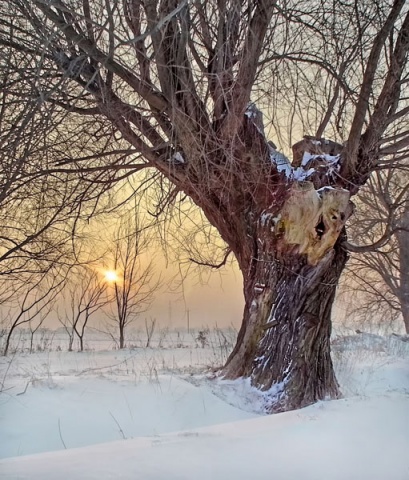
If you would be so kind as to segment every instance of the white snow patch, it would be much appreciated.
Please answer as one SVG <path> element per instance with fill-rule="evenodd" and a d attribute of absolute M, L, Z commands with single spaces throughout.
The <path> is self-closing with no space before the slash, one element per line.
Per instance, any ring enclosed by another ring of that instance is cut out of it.
<path fill-rule="evenodd" d="M 299 167 L 298 168 L 293 170 L 293 177 L 294 179 L 299 181 L 303 181 L 313 174 L 315 171 L 314 167 L 307 170 L 303 169 L 305 168 Z"/>
<path fill-rule="evenodd" d="M 180 152 L 176 152 L 172 157 L 173 162 L 177 164 L 184 164 L 185 162 L 185 160 L 183 156 Z"/>
<path fill-rule="evenodd" d="M 255 111 L 252 107 L 252 105 L 249 105 L 245 112 L 245 114 L 248 118 L 252 119 L 257 117 L 257 115 Z"/>
<path fill-rule="evenodd" d="M 308 152 L 304 152 L 301 164 L 301 166 L 305 167 L 309 162 L 318 158 L 323 160 L 328 164 L 334 164 L 338 162 L 340 158 L 339 154 L 334 156 L 327 154 L 312 154 Z"/>
<path fill-rule="evenodd" d="M 301 164 L 303 167 L 307 165 L 307 163 L 315 157 L 315 155 L 313 155 L 308 152 L 304 152 Z"/>
<path fill-rule="evenodd" d="M 302 167 L 293 168 L 291 165 L 289 160 L 286 156 L 274 149 L 270 145 L 270 160 L 276 167 L 279 173 L 285 172 L 284 173 L 287 178 L 292 178 L 298 181 L 304 181 L 314 173 L 315 169 L 311 168 L 306 170 Z"/>
<path fill-rule="evenodd" d="M 158 480 L 224 480 L 229 477 L 238 480 L 259 479 L 302 480 L 406 480 L 409 469 L 409 461 L 407 456 L 408 440 L 408 399 L 401 396 L 393 399 L 387 397 L 321 402 L 301 410 L 155 437 L 145 437 L 82 448 L 9 459 L 0 462 L 0 477 L 9 480 L 53 480 L 63 478 L 95 480 L 112 479 L 132 480 L 136 478 Z"/>
<path fill-rule="evenodd" d="M 281 219 L 281 213 L 274 217 L 272 213 L 262 213 L 260 216 L 260 225 L 264 227 L 270 222 L 274 225 L 276 225 Z"/>
<path fill-rule="evenodd" d="M 271 218 L 272 218 L 272 214 L 270 213 L 262 213 L 260 216 L 260 222 L 261 226 L 266 226 L 266 225 Z"/>
<path fill-rule="evenodd" d="M 322 197 L 322 194 L 327 191 L 335 191 L 333 190 L 343 191 L 347 193 L 349 193 L 349 191 L 345 189 L 336 188 L 332 186 L 325 186 L 317 190 L 316 191 L 319 196 Z"/>
<path fill-rule="evenodd" d="M 276 217 L 273 217 L 273 223 L 276 225 L 281 219 L 282 217 L 280 212 Z"/>
<path fill-rule="evenodd" d="M 409 472 L 409 363 L 409 343 L 401 339 L 359 334 L 333 340 L 333 359 L 345 398 L 335 401 L 324 401 L 300 410 L 268 416 L 254 414 L 262 411 L 267 394 L 279 396 L 284 390 L 280 383 L 264 393 L 252 388 L 249 379 L 231 381 L 203 376 L 188 376 L 173 372 L 161 373 L 159 363 L 169 367 L 176 356 L 180 364 L 191 365 L 193 353 L 198 355 L 203 349 L 136 350 L 134 363 L 127 352 L 48 352 L 0 359 L 0 376 L 4 383 L 0 397 L 0 446 L 3 456 L 16 455 L 0 461 L 0 478 L 7 480 L 53 480 L 57 479 L 94 480 L 116 479 L 177 480 L 275 479 L 280 480 L 407 480 Z M 161 359 L 151 364 L 155 354 Z M 213 353 L 205 350 L 210 361 Z M 120 361 L 121 373 L 115 371 Z M 127 439 L 122 440 L 119 427 Z M 67 445 L 65 451 L 60 436 Z M 26 393 L 21 394 L 29 381 Z"/>
<path fill-rule="evenodd" d="M 288 178 L 291 176 L 292 172 L 292 168 L 289 160 L 285 155 L 278 151 L 273 148 L 274 147 L 269 146 L 270 155 L 270 159 L 272 163 L 276 165 L 278 172 L 284 172 L 285 174 Z"/>

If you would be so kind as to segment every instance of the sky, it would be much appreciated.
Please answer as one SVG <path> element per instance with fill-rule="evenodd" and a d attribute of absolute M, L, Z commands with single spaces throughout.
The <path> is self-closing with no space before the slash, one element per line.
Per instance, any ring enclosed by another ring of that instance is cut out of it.
<path fill-rule="evenodd" d="M 244 300 L 241 274 L 236 265 L 228 265 L 219 270 L 213 270 L 206 268 L 200 277 L 194 270 L 181 283 L 181 278 L 178 273 L 178 264 L 174 263 L 166 265 L 163 258 L 158 254 L 155 263 L 155 276 L 161 275 L 162 285 L 155 293 L 151 305 L 128 327 L 133 328 L 145 328 L 145 320 L 155 319 L 158 327 L 181 328 L 191 328 L 195 329 L 206 328 L 212 329 L 216 326 L 222 328 L 232 327 L 239 330 L 243 316 Z M 92 314 L 89 325 L 96 328 L 105 328 L 106 321 L 111 323 L 107 314 L 110 310 L 109 306 Z M 55 311 L 52 311 L 44 324 L 48 328 L 56 329 L 62 326 Z M 64 300 L 61 296 L 56 302 L 62 313 L 65 307 L 69 313 L 70 308 L 68 300 Z"/>
<path fill-rule="evenodd" d="M 242 276 L 236 262 L 228 262 L 220 269 L 212 269 L 208 267 L 199 267 L 187 260 L 190 256 L 195 257 L 203 253 L 209 258 L 220 258 L 220 251 L 212 247 L 218 244 L 223 249 L 219 235 L 210 227 L 202 227 L 203 220 L 197 209 L 188 208 L 177 211 L 181 215 L 175 221 L 164 227 L 166 232 L 153 229 L 148 231 L 148 247 L 142 250 L 142 267 L 152 261 L 154 273 L 153 280 L 160 278 L 162 286 L 155 294 L 154 299 L 149 309 L 140 316 L 140 323 L 144 326 L 144 319 L 155 318 L 160 326 L 187 327 L 187 311 L 189 311 L 189 324 L 194 328 L 219 326 L 226 327 L 233 325 L 238 329 L 242 320 L 244 304 Z M 115 236 L 115 221 L 118 214 L 92 220 L 87 233 L 93 238 L 91 252 L 102 252 L 107 249 Z M 149 208 L 142 202 L 150 200 L 144 197 L 138 207 L 133 207 L 131 201 L 125 206 L 122 215 L 127 209 L 129 216 L 129 222 L 133 220 L 135 209 L 139 208 L 141 225 L 152 220 L 146 213 Z M 99 261 L 109 269 L 112 264 L 108 259 L 109 255 L 104 253 Z"/>
<path fill-rule="evenodd" d="M 156 318 L 160 324 L 175 327 L 187 327 L 187 313 L 188 309 L 190 326 L 198 328 L 207 326 L 211 328 L 215 326 L 226 327 L 233 325 L 238 329 L 241 323 L 244 305 L 241 274 L 236 266 L 227 266 L 221 271 L 209 271 L 203 283 L 195 276 L 188 277 L 176 293 L 166 292 L 156 295 L 153 304 L 145 316 Z"/>

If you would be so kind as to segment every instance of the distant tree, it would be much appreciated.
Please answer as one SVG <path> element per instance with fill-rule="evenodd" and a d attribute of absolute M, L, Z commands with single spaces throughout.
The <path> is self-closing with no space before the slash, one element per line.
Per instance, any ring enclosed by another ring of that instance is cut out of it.
<path fill-rule="evenodd" d="M 343 288 L 347 293 L 358 292 L 357 305 L 353 310 L 354 314 L 366 319 L 380 317 L 384 324 L 400 316 L 403 320 L 406 332 L 409 333 L 409 171 L 401 171 L 387 170 L 372 175 L 369 182 L 361 191 L 358 197 L 359 208 L 350 223 L 350 239 L 357 247 L 349 263 Z"/>
<path fill-rule="evenodd" d="M 87 158 L 100 157 L 102 162 L 111 156 L 121 156 L 113 139 L 114 149 L 106 149 L 102 155 L 97 145 L 100 138 L 77 143 L 71 140 L 84 127 L 95 133 L 101 127 L 95 121 L 88 123 L 71 123 L 68 113 L 49 103 L 40 93 L 40 84 L 44 80 L 31 58 L 15 53 L 10 45 L 0 48 L 0 286 L 0 303 L 3 309 L 14 312 L 5 319 L 11 323 L 11 328 L 6 330 L 6 353 L 12 335 L 20 324 L 26 324 L 30 327 L 31 343 L 44 318 L 45 306 L 39 313 L 34 306 L 27 308 L 39 292 L 36 284 L 43 285 L 49 277 L 57 284 L 62 281 L 69 266 L 78 262 L 81 226 L 93 215 L 103 210 L 101 196 L 108 190 L 112 189 L 112 180 L 117 175 L 94 167 L 90 171 L 87 180 L 78 175 L 78 168 L 73 164 L 66 165 L 66 159 L 75 156 L 79 163 L 83 162 L 81 154 Z M 39 309 L 49 295 L 44 292 L 45 297 L 36 304 Z M 18 317 L 12 315 L 21 308 Z M 53 277 L 62 274 L 60 279 Z M 50 287 L 54 293 L 57 288 Z"/>
<path fill-rule="evenodd" d="M 35 334 L 39 331 L 47 317 L 50 312 L 44 312 L 37 318 L 32 318 L 28 323 L 28 327 L 30 334 L 30 343 L 29 352 L 30 354 L 34 352 L 34 338 Z"/>
<path fill-rule="evenodd" d="M 8 354 L 11 338 L 18 328 L 26 325 L 38 319 L 43 319 L 48 316 L 53 307 L 53 305 L 64 284 L 65 278 L 60 272 L 49 270 L 40 275 L 37 273 L 28 278 L 24 278 L 24 286 L 20 291 L 20 295 L 12 298 L 10 303 L 2 305 L 3 309 L 8 307 L 9 311 L 9 323 L 3 351 L 4 357 Z"/>
<path fill-rule="evenodd" d="M 84 335 L 91 316 L 108 304 L 110 300 L 107 294 L 107 286 L 102 278 L 102 274 L 93 269 L 90 265 L 76 267 L 72 270 L 70 282 L 66 285 L 64 298 L 66 303 L 63 313 L 59 315 L 59 319 L 69 337 L 69 345 L 68 350 L 72 352 L 75 335 L 78 339 L 80 352 L 84 350 Z"/>
<path fill-rule="evenodd" d="M 150 347 L 152 338 L 156 328 L 156 318 L 150 318 L 149 321 L 145 318 L 145 330 L 147 339 L 146 343 L 145 348 L 149 348 Z"/>
<path fill-rule="evenodd" d="M 237 343 L 221 373 L 226 378 L 249 377 L 253 386 L 266 392 L 266 411 L 282 411 L 301 407 L 321 399 L 340 395 L 330 356 L 331 309 L 337 284 L 348 257 L 345 225 L 353 209 L 349 198 L 357 193 L 373 171 L 393 162 L 403 163 L 408 157 L 409 132 L 399 126 L 409 111 L 405 90 L 408 81 L 409 15 L 406 0 L 318 2 L 308 0 L 268 1 L 210 0 L 206 2 L 182 0 L 126 0 L 122 2 L 99 0 L 10 0 L 1 4 L 0 44 L 19 58 L 29 58 L 38 76 L 37 98 L 69 114 L 69 120 L 92 119 L 100 128 L 83 129 L 71 138 L 78 147 L 102 132 L 132 147 L 136 154 L 103 164 L 100 157 L 71 156 L 65 163 L 87 181 L 92 170 L 104 166 L 114 179 L 144 170 L 168 189 L 161 205 L 172 204 L 186 196 L 200 208 L 235 257 L 243 275 L 245 308 Z M 294 137 L 307 136 L 293 145 L 292 163 L 268 138 L 273 133 L 289 151 Z M 256 102 L 271 119 L 264 123 L 265 116 L 250 101 Z"/>
<path fill-rule="evenodd" d="M 149 307 L 160 284 L 160 279 L 155 279 L 153 261 L 142 257 L 151 241 L 151 236 L 146 228 L 140 226 L 137 218 L 134 214 L 124 217 L 115 233 L 112 252 L 112 269 L 116 274 L 118 278 L 111 280 L 114 299 L 110 317 L 113 324 L 118 328 L 120 349 L 125 348 L 126 331 L 128 326 L 138 318 Z"/>

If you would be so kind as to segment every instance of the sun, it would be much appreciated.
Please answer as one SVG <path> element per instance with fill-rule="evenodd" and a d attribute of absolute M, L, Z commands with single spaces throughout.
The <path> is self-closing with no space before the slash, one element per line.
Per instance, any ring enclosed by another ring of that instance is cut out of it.
<path fill-rule="evenodd" d="M 104 274 L 104 277 L 107 282 L 114 283 L 118 282 L 119 278 L 117 272 L 113 270 L 106 270 Z"/>

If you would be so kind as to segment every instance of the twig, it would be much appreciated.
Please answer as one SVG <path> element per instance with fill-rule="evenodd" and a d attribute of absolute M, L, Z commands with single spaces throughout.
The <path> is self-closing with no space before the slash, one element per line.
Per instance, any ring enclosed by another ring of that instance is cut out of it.
<path fill-rule="evenodd" d="M 59 435 L 62 443 L 65 449 L 67 449 L 67 447 L 63 439 L 62 435 L 60 422 L 60 418 L 58 418 L 58 423 Z"/>
<path fill-rule="evenodd" d="M 118 427 L 119 431 L 125 441 L 126 437 L 119 423 L 112 413 L 110 411 L 109 413 L 115 422 Z"/>
<path fill-rule="evenodd" d="M 32 380 L 31 378 L 27 383 L 25 387 L 24 391 L 21 392 L 16 394 L 16 396 L 22 395 L 26 393 L 28 387 Z"/>

